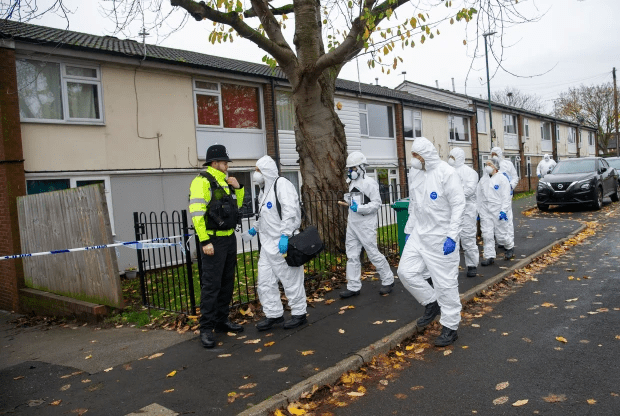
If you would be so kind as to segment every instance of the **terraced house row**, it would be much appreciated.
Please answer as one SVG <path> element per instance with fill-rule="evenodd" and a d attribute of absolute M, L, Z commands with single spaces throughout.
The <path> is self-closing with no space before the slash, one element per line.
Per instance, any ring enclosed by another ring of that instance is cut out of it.
<path fill-rule="evenodd" d="M 28 195 L 100 182 L 105 187 L 113 231 L 117 240 L 133 239 L 132 211 L 172 211 L 186 208 L 188 186 L 204 161 L 206 148 L 215 143 L 225 144 L 234 160 L 229 170 L 247 187 L 245 213 L 251 216 L 257 190 L 251 178 L 256 160 L 267 153 L 276 159 L 282 174 L 299 188 L 301 184 L 293 129 L 295 124 L 289 84 L 281 72 L 268 66 L 135 42 L 3 20 L 0 24 L 0 56 L 3 86 L 15 84 L 19 95 L 2 98 L 11 111 L 4 110 L 5 122 L 20 126 L 13 133 L 14 148 L 22 148 L 23 170 L 11 174 L 17 184 L 24 180 Z M 445 160 L 452 147 L 463 147 L 469 164 L 479 171 L 493 144 L 503 147 L 522 177 L 519 190 L 536 189 L 535 168 L 544 153 L 552 153 L 556 159 L 597 154 L 595 128 L 499 104 L 492 105 L 495 136 L 492 143 L 487 101 L 409 82 L 402 83 L 395 89 L 338 79 L 335 103 L 337 112 L 345 126 L 349 151 L 358 150 L 369 156 L 370 172 L 385 189 L 405 183 L 412 140 L 423 135 L 434 143 Z M 386 203 L 394 199 L 393 193 L 386 193 Z"/>

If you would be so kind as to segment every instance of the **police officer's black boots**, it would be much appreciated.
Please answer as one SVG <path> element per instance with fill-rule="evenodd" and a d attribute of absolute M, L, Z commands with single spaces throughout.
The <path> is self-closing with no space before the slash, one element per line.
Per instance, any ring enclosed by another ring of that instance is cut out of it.
<path fill-rule="evenodd" d="M 494 264 L 494 258 L 487 258 L 489 259 L 484 259 L 480 264 L 483 266 L 488 266 Z"/>
<path fill-rule="evenodd" d="M 420 329 L 424 328 L 434 321 L 436 316 L 440 314 L 440 308 L 437 301 L 435 301 L 426 305 L 425 313 L 422 317 L 417 320 L 416 324 Z"/>
<path fill-rule="evenodd" d="M 257 330 L 260 331 L 265 331 L 270 329 L 276 324 L 278 324 L 284 322 L 284 320 L 283 316 L 279 316 L 281 317 L 273 318 L 267 318 L 259 322 L 256 326 Z"/>
<path fill-rule="evenodd" d="M 435 343 L 434 341 L 435 346 L 442 347 L 450 345 L 455 342 L 458 338 L 457 330 L 452 330 L 444 326 L 443 325 L 441 335 L 435 339 Z"/>
<path fill-rule="evenodd" d="M 389 285 L 382 285 L 379 292 L 381 296 L 382 295 L 386 295 L 389 294 L 392 290 L 394 286 L 394 283 L 393 283 Z"/>
<path fill-rule="evenodd" d="M 307 323 L 307 319 L 305 314 L 301 315 L 292 315 L 292 319 L 285 322 L 283 326 L 284 329 L 292 329 L 300 326 Z"/>
<path fill-rule="evenodd" d="M 467 269 L 467 277 L 475 277 L 477 274 L 477 267 L 473 266 L 468 266 Z"/>
<path fill-rule="evenodd" d="M 508 249 L 505 253 L 505 260 L 509 260 L 514 257 L 514 249 L 512 248 L 510 249 Z"/>
<path fill-rule="evenodd" d="M 206 332 L 201 332 L 200 337 L 201 343 L 203 347 L 208 348 L 213 348 L 216 344 L 215 336 L 211 330 L 207 330 Z"/>
<path fill-rule="evenodd" d="M 339 293 L 340 298 L 347 298 L 359 295 L 360 293 L 360 291 L 351 291 L 347 289 Z"/>
<path fill-rule="evenodd" d="M 221 333 L 224 332 L 233 332 L 237 333 L 239 332 L 243 332 L 244 330 L 243 326 L 229 321 L 225 321 L 227 322 L 217 324 L 215 327 L 215 332 Z"/>

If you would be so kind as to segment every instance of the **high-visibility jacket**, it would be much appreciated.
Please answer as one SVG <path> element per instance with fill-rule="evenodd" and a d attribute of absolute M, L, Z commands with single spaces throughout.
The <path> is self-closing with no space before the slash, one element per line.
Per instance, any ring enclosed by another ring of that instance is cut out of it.
<path fill-rule="evenodd" d="M 234 233 L 234 228 L 227 230 L 207 230 L 205 216 L 209 209 L 209 203 L 211 200 L 211 192 L 209 180 L 199 174 L 192 182 L 190 186 L 189 207 L 189 212 L 197 234 L 200 241 L 203 246 L 209 243 L 210 236 L 214 234 L 218 236 L 227 236 Z M 226 174 L 209 166 L 206 171 L 213 176 L 222 187 L 227 194 L 231 191 L 226 181 Z M 235 189 L 235 194 L 232 198 L 236 198 L 238 208 L 242 207 L 245 191 L 243 185 L 239 189 Z"/>

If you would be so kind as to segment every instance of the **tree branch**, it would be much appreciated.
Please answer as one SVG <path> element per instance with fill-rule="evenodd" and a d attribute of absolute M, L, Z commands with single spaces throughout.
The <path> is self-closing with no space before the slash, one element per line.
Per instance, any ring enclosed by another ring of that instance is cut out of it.
<path fill-rule="evenodd" d="M 294 13 L 294 7 L 293 3 L 288 5 L 283 6 L 276 8 L 270 8 L 272 15 L 282 15 L 287 14 Z M 252 8 L 243 12 L 245 18 L 259 17 L 258 16 L 258 15 L 253 6 Z"/>
<path fill-rule="evenodd" d="M 281 44 L 273 39 L 271 39 L 270 32 L 265 28 L 267 34 L 269 38 L 264 36 L 256 30 L 245 23 L 236 12 L 223 13 L 208 6 L 202 1 L 198 2 L 191 0 L 171 0 L 171 5 L 180 7 L 186 10 L 192 17 L 198 21 L 206 19 L 219 23 L 228 25 L 237 31 L 240 35 L 254 43 L 259 47 L 271 55 L 284 67 L 290 65 L 296 58 L 294 53 L 285 41 Z"/>

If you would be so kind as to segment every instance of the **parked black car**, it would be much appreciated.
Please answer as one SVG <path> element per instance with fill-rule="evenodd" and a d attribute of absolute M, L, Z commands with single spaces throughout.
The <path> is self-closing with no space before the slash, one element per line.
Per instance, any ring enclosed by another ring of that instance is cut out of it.
<path fill-rule="evenodd" d="M 586 158 L 575 158 L 562 160 L 555 166 L 551 173 L 544 176 L 539 182 L 536 195 L 537 205 L 541 211 L 547 211 L 550 205 L 569 205 L 590 204 L 597 210 L 602 208 L 604 197 L 609 196 L 614 203 L 620 199 L 618 173 L 605 159 L 597 157 L 588 157 Z"/>

